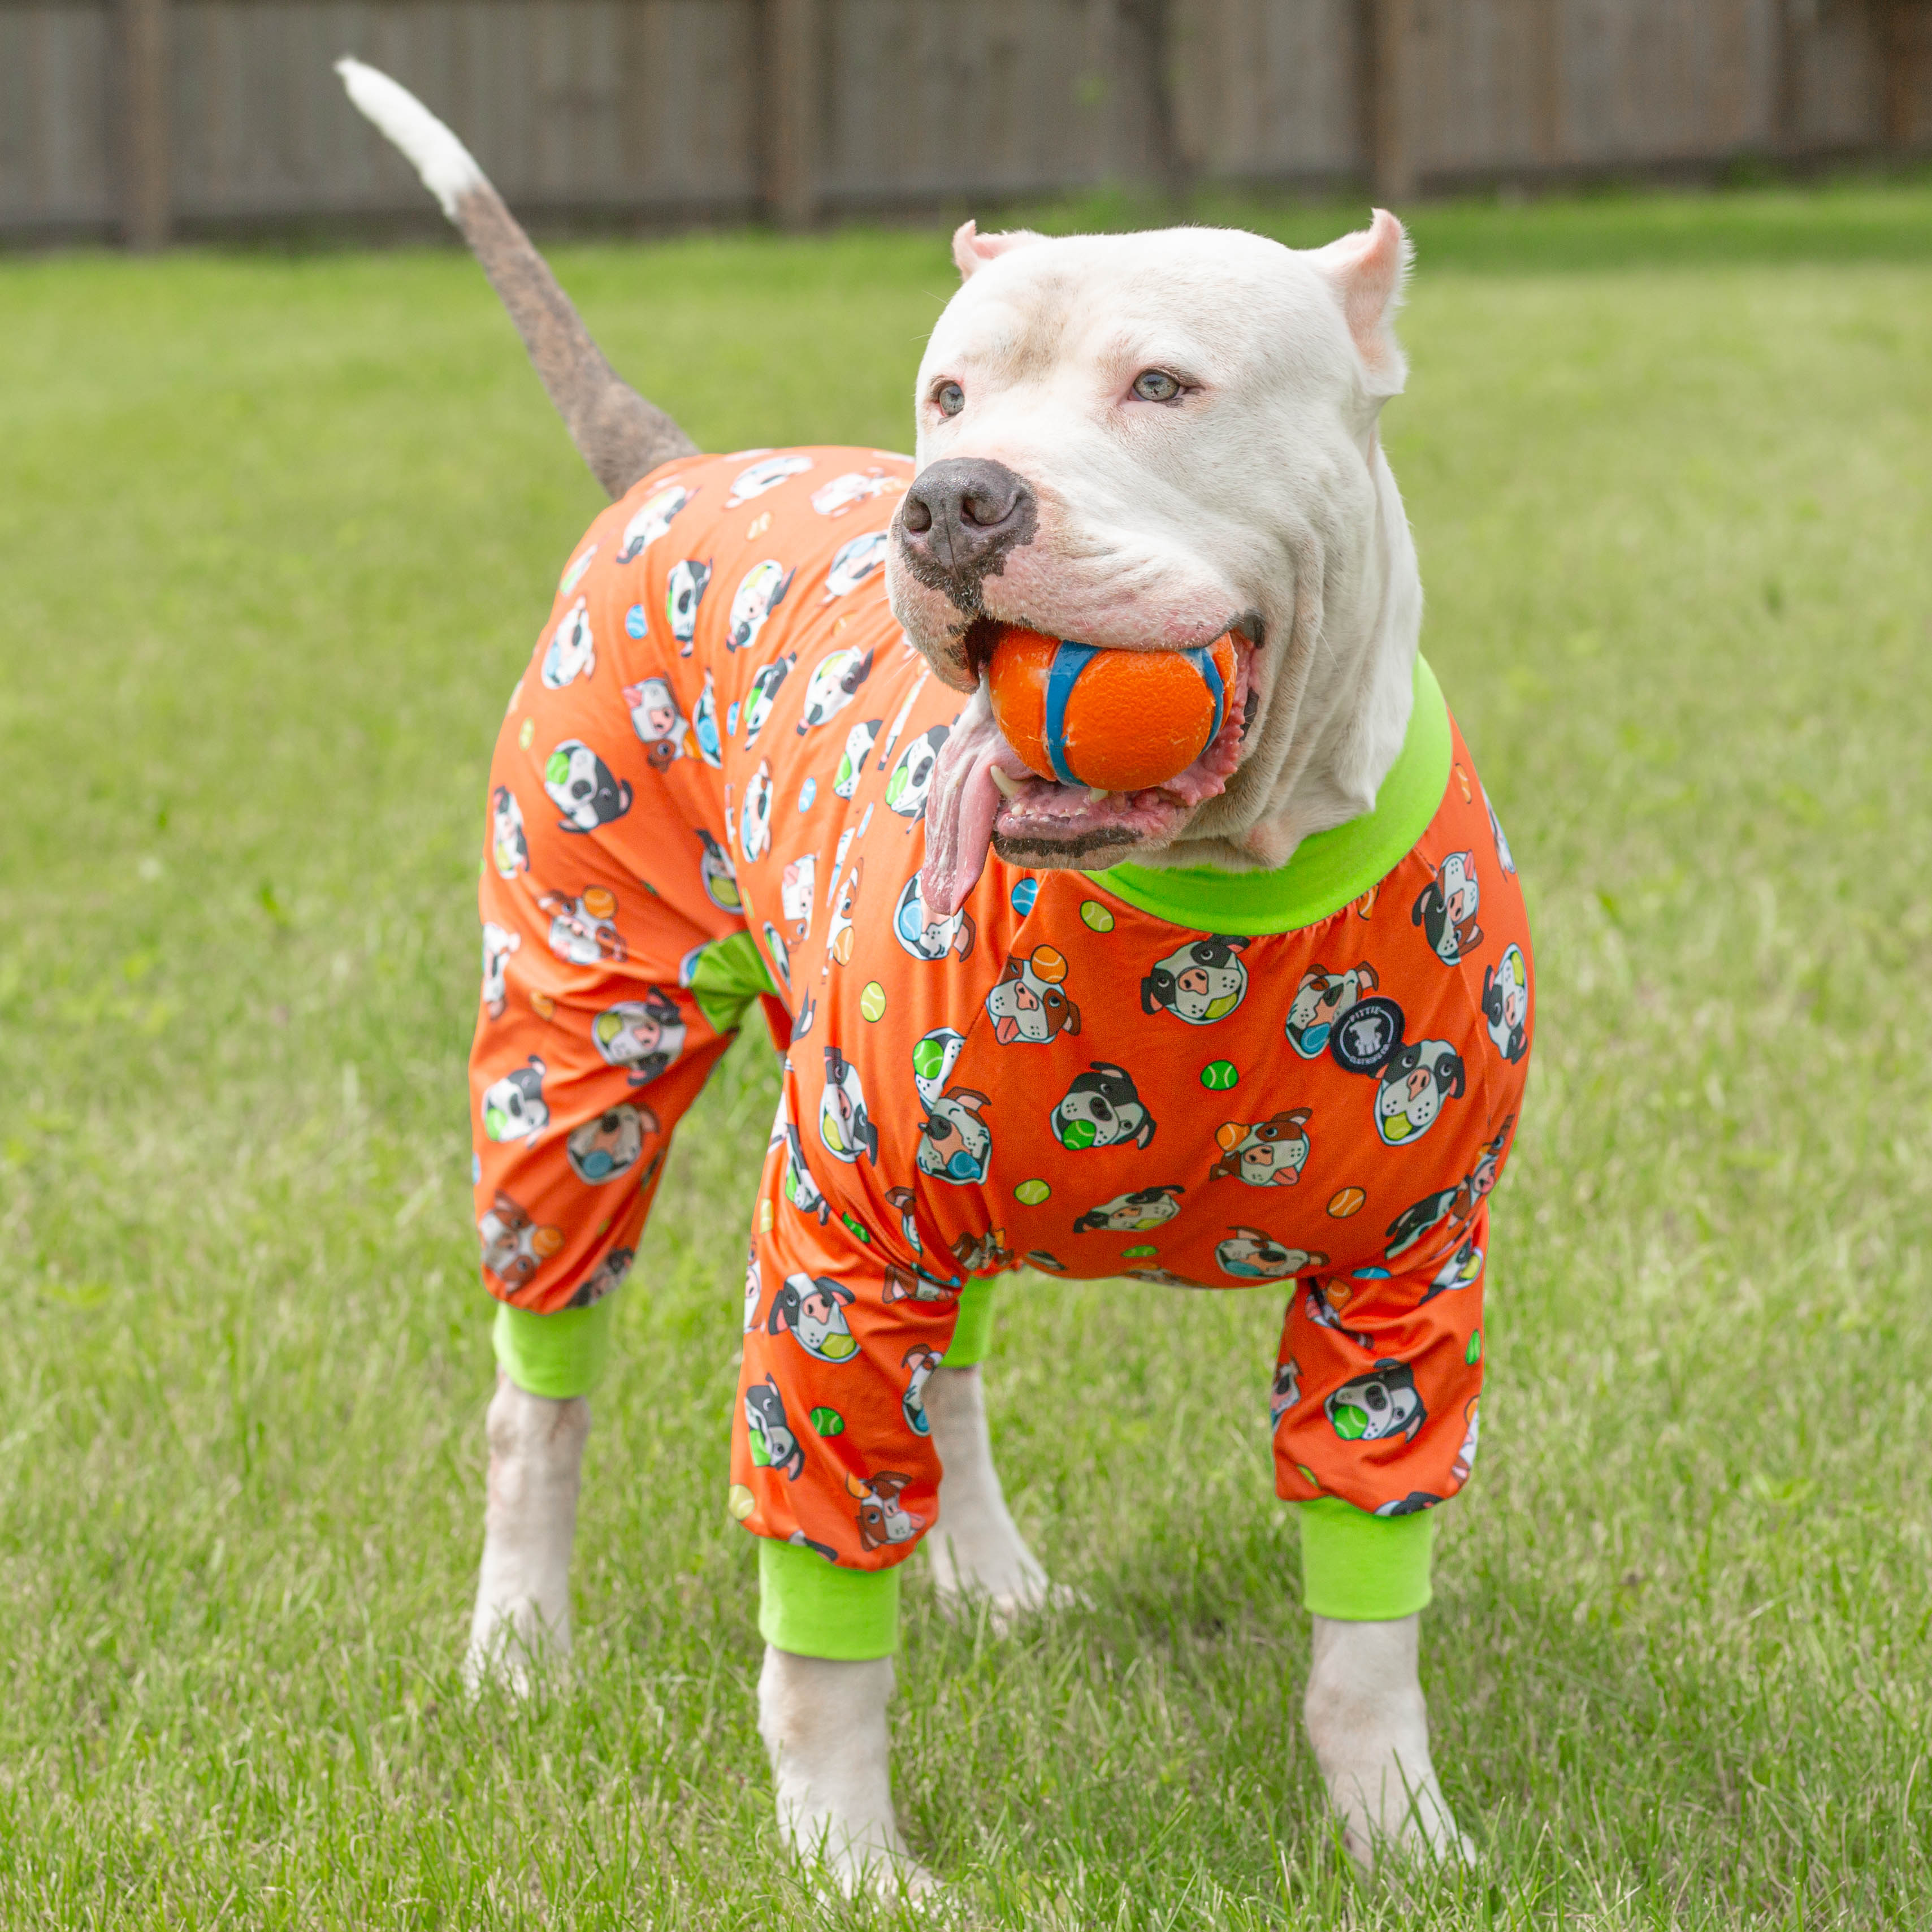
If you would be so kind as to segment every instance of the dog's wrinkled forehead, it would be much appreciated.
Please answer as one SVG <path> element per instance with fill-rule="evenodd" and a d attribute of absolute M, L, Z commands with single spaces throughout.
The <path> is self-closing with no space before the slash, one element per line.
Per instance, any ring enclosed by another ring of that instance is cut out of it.
<path fill-rule="evenodd" d="M 955 246 L 966 277 L 936 325 L 921 368 L 918 402 L 922 461 L 973 449 L 1043 407 L 1114 430 L 1147 454 L 1190 416 L 1222 403 L 1265 404 L 1271 414 L 1298 407 L 1348 413 L 1373 388 L 1354 340 L 1331 262 L 1240 231 L 1184 229 L 1118 236 L 968 236 Z M 1179 394 L 1135 394 L 1135 379 L 1150 369 L 1178 380 Z M 935 394 L 952 382 L 958 394 Z"/>

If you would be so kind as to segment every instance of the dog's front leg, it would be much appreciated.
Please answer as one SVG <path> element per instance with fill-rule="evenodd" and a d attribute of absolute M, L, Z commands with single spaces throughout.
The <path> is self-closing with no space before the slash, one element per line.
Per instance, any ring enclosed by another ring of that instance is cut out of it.
<path fill-rule="evenodd" d="M 464 1674 L 472 1685 L 492 1675 L 518 1694 L 528 1689 L 534 1670 L 568 1655 L 570 1646 L 568 1577 L 583 1455 L 590 1425 L 587 1399 L 554 1400 L 529 1394 L 500 1372 L 485 1423 L 490 1450 L 484 1545 Z"/>
<path fill-rule="evenodd" d="M 777 1819 L 784 1841 L 801 1858 L 821 1858 L 847 1896 L 868 1886 L 887 1895 L 926 1894 L 937 1886 L 933 1875 L 911 1858 L 898 1829 L 891 1795 L 886 1710 L 896 1682 L 891 1658 L 845 1661 L 800 1656 L 767 1645 L 759 1684 L 759 1727 L 776 1776 Z"/>
<path fill-rule="evenodd" d="M 1312 1659 L 1304 1704 L 1306 1725 L 1350 1854 L 1366 1870 L 1388 1850 L 1451 1862 L 1468 1862 L 1474 1856 L 1442 1792 L 1430 1753 L 1426 1708 L 1418 1673 L 1419 1616 L 1386 1622 L 1348 1622 L 1313 1616 Z"/>
<path fill-rule="evenodd" d="M 956 1604 L 982 1592 L 988 1600 L 994 1629 L 1002 1632 L 1020 1616 L 1071 1595 L 1053 1586 L 1010 1515 L 992 1454 L 981 1370 L 976 1366 L 936 1370 L 924 1394 L 925 1408 L 944 1472 L 938 1522 L 926 1539 L 931 1556 L 935 1588 L 943 1604 Z"/>

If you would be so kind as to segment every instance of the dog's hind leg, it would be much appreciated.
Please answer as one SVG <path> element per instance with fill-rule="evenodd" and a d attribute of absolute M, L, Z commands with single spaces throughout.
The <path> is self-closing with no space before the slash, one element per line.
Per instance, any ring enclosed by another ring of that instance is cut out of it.
<path fill-rule="evenodd" d="M 935 1877 L 910 1856 L 898 1826 L 890 1790 L 886 1708 L 896 1681 L 891 1658 L 848 1661 L 800 1656 L 767 1645 L 759 1683 L 759 1728 L 774 1772 L 779 1829 L 788 1847 L 802 1859 L 821 1861 L 844 1894 L 868 1888 L 886 1897 L 925 1895 L 937 1888 Z"/>
<path fill-rule="evenodd" d="M 570 1646 L 568 1580 L 583 1454 L 589 1429 L 589 1403 L 582 1396 L 563 1401 L 530 1394 L 500 1372 L 486 1423 L 490 1452 L 484 1545 L 464 1674 L 472 1687 L 490 1677 L 520 1694 L 543 1668 L 567 1658 Z"/>
<path fill-rule="evenodd" d="M 1314 1616 L 1312 1656 L 1304 1704 L 1306 1726 L 1350 1855 L 1366 1871 L 1388 1856 L 1420 1856 L 1452 1865 L 1472 1862 L 1474 1850 L 1457 1826 L 1438 1780 L 1430 1750 L 1426 1708 L 1418 1671 L 1418 1615 L 1384 1622 L 1342 1621 Z"/>
<path fill-rule="evenodd" d="M 1078 1600 L 1073 1591 L 1052 1584 L 1011 1516 L 992 1453 L 981 1370 L 975 1366 L 937 1369 L 924 1391 L 924 1405 L 944 1469 L 938 1522 L 926 1537 L 936 1588 L 943 1606 L 963 1607 L 977 1595 L 988 1598 L 994 1630 L 1002 1634 L 1017 1620 L 1042 1609 L 1064 1607 Z"/>

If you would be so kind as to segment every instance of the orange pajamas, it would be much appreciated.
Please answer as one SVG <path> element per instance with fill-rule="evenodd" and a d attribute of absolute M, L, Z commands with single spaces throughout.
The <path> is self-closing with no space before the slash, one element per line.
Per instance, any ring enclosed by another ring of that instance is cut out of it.
<path fill-rule="evenodd" d="M 991 858 L 960 914 L 935 919 L 920 897 L 926 790 L 960 698 L 933 679 L 892 620 L 883 590 L 885 532 L 910 464 L 867 449 L 816 448 L 689 460 L 656 472 L 598 518 L 574 556 L 496 747 L 482 890 L 485 986 L 472 1064 L 478 1214 L 491 1292 L 538 1312 L 594 1303 L 628 1268 L 676 1124 L 755 998 L 787 1048 L 782 1101 L 754 1202 L 730 1505 L 748 1528 L 862 1569 L 894 1564 L 935 1518 L 940 1474 L 920 1394 L 948 1347 L 964 1282 L 1014 1268 L 1198 1288 L 1285 1286 L 1289 1303 L 1270 1400 L 1279 1493 L 1336 1498 L 1383 1516 L 1424 1510 L 1460 1488 L 1476 1450 L 1487 1205 L 1519 1112 L 1530 1038 L 1529 937 L 1508 848 L 1426 670 L 1418 670 L 1418 723 L 1372 822 L 1323 836 L 1277 875 L 1031 872 Z M 1423 799 L 1414 824 L 1346 900 L 1268 930 L 1267 901 L 1302 913 L 1396 824 L 1399 794 Z"/>

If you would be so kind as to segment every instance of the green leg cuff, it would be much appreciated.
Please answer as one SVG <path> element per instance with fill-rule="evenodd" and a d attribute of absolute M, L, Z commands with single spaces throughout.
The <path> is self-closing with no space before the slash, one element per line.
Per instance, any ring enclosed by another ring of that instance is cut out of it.
<path fill-rule="evenodd" d="M 838 1568 L 807 1548 L 762 1538 L 760 1540 L 760 1633 L 770 1646 L 796 1655 L 838 1660 L 868 1660 L 890 1655 L 898 1647 L 899 1569 L 868 1571 Z"/>
<path fill-rule="evenodd" d="M 995 1285 L 994 1277 L 969 1280 L 958 1297 L 957 1319 L 952 1340 L 944 1352 L 944 1366 L 949 1368 L 965 1368 L 982 1363 L 990 1349 Z"/>
<path fill-rule="evenodd" d="M 1335 1497 L 1326 1496 L 1294 1504 L 1300 1528 L 1304 1604 L 1312 1614 L 1342 1621 L 1394 1621 L 1416 1613 L 1432 1600 L 1431 1568 L 1436 1512 L 1432 1510 L 1394 1517 L 1378 1517 Z"/>
<path fill-rule="evenodd" d="M 492 1334 L 496 1361 L 513 1383 L 529 1394 L 564 1400 L 590 1394 L 601 1379 L 607 1363 L 613 1296 L 586 1307 L 539 1315 L 500 1302 Z"/>

